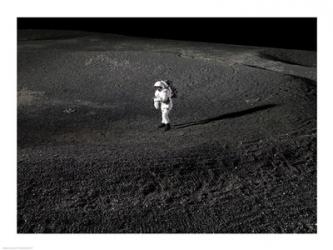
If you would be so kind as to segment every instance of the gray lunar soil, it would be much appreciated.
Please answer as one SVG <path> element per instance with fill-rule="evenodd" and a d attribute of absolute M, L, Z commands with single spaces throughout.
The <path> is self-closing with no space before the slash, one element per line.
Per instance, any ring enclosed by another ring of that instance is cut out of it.
<path fill-rule="evenodd" d="M 17 233 L 317 233 L 316 106 L 317 97 L 316 52 L 183 41 L 163 40 L 81 32 L 29 31 L 18 31 L 17 103 L 18 115 L 17 192 Z M 167 132 L 157 129 L 162 115 L 153 107 L 154 82 L 163 79 L 172 80 L 178 91 L 178 98 L 174 100 L 174 108 L 170 114 L 172 129 Z"/>

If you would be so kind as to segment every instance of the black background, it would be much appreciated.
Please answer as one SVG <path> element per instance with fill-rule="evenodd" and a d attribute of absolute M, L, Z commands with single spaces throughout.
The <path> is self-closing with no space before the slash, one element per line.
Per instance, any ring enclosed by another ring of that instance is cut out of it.
<path fill-rule="evenodd" d="M 164 38 L 180 40 L 188 40 L 234 44 L 295 49 L 310 50 L 317 50 L 317 18 L 18 18 L 18 29 L 47 29 L 70 30 L 77 30 L 119 34 L 157 38 Z"/>

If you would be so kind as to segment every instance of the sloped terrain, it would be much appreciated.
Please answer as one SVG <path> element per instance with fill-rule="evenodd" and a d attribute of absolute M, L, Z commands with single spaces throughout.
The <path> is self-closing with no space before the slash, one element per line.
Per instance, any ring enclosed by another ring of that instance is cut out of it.
<path fill-rule="evenodd" d="M 18 212 L 18 233 L 42 232 L 57 233 L 135 233 L 139 232 L 160 233 L 185 232 L 229 233 L 258 232 L 316 233 L 316 53 L 311 52 L 191 42 L 136 38 L 88 33 L 61 36 L 61 32 L 43 37 L 43 31 L 31 33 L 26 32 L 19 35 L 18 48 Z M 172 130 L 165 132 L 156 128 L 160 121 L 160 113 L 153 108 L 153 83 L 161 79 L 172 79 L 179 92 L 171 116 Z"/>

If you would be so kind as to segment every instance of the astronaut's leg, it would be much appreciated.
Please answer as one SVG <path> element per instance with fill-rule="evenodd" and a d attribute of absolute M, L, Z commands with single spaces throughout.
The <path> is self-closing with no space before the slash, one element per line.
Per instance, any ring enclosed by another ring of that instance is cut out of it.
<path fill-rule="evenodd" d="M 163 109 L 161 110 L 162 112 L 162 124 L 165 124 L 165 131 L 170 130 L 170 122 L 169 115 L 170 109 Z"/>
<path fill-rule="evenodd" d="M 169 114 L 169 110 L 167 109 L 163 109 L 161 110 L 162 112 L 162 123 L 164 124 L 168 124 L 170 123 Z"/>

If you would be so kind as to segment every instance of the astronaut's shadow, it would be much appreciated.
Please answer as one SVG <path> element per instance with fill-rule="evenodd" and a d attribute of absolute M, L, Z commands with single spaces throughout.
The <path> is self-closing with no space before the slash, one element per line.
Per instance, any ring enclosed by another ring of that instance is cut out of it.
<path fill-rule="evenodd" d="M 231 113 L 223 114 L 219 116 L 208 118 L 202 120 L 191 122 L 179 124 L 175 124 L 174 127 L 175 129 L 179 129 L 188 127 L 193 126 L 206 124 L 212 122 L 218 121 L 226 119 L 230 119 L 239 117 L 269 109 L 273 108 L 279 105 L 275 104 L 267 104 L 265 105 L 259 106 L 244 110 L 240 111 L 233 112 Z"/>

